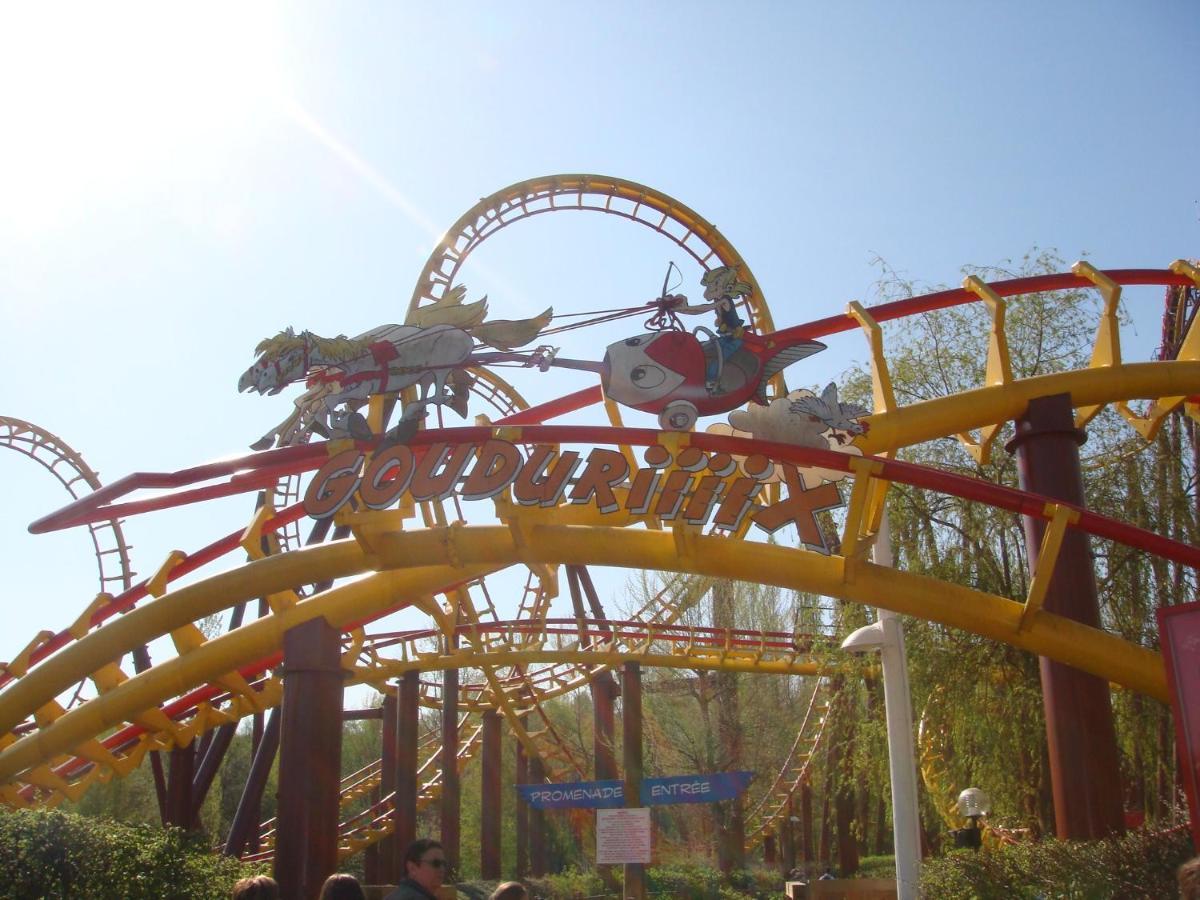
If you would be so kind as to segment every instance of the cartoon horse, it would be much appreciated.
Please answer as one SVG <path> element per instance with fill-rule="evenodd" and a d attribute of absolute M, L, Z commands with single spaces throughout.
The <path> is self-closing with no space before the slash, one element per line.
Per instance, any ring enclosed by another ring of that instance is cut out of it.
<path fill-rule="evenodd" d="M 309 331 L 296 332 L 290 328 L 261 342 L 256 349 L 259 359 L 239 377 L 238 389 L 273 396 L 291 384 L 304 379 L 308 390 L 297 399 L 295 412 L 252 446 L 259 450 L 276 443 L 280 446 L 302 442 L 314 431 L 327 436 L 362 436 L 365 424 L 355 410 L 372 394 L 392 393 L 416 385 L 421 394 L 408 418 L 423 414 L 427 404 L 448 405 L 465 416 L 465 390 L 471 379 L 462 371 L 471 361 L 476 342 L 506 351 L 531 341 L 550 320 L 552 309 L 527 320 L 483 322 L 487 298 L 473 304 L 461 305 L 464 288 L 456 288 L 437 306 L 423 308 L 416 324 L 379 326 L 355 338 L 323 338 Z"/>

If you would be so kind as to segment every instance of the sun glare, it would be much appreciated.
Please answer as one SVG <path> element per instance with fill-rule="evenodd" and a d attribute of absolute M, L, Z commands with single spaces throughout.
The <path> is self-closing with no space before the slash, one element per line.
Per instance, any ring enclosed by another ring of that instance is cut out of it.
<path fill-rule="evenodd" d="M 92 203 L 125 191 L 149 189 L 166 170 L 202 158 L 238 136 L 284 89 L 270 6 L 256 4 L 187 6 L 171 3 L 49 4 L 8 4 L 0 14 L 0 115 L 5 136 L 0 145 L 0 227 L 17 233 L 34 234 L 77 217 Z"/>

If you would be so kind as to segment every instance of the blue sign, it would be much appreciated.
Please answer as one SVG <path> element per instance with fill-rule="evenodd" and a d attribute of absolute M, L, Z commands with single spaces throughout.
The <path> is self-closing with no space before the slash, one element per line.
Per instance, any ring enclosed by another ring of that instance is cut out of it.
<path fill-rule="evenodd" d="M 521 797 L 529 806 L 539 809 L 568 808 L 619 808 L 624 806 L 623 782 L 618 780 L 567 783 L 563 784 L 516 785 Z"/>
<path fill-rule="evenodd" d="M 746 790 L 754 774 L 747 771 L 645 778 L 641 784 L 641 806 L 715 802 L 734 798 Z M 565 808 L 619 808 L 624 806 L 623 782 L 615 780 L 558 784 L 516 785 L 522 800 L 532 807 L 540 809 Z"/>
<path fill-rule="evenodd" d="M 689 803 L 715 802 L 734 798 L 746 790 L 754 774 L 745 770 L 732 772 L 645 778 L 641 786 L 641 801 L 643 806 Z"/>

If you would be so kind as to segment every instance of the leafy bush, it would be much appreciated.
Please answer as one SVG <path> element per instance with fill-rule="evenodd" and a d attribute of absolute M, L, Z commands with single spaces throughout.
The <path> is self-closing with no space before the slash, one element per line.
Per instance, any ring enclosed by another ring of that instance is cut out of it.
<path fill-rule="evenodd" d="M 600 877 L 595 871 L 582 871 L 574 869 L 568 869 L 560 873 L 537 879 L 531 879 L 527 882 L 532 896 L 550 898 L 554 900 L 581 900 L 585 898 L 602 896 L 607 892 Z"/>
<path fill-rule="evenodd" d="M 213 855 L 203 840 L 179 830 L 142 825 L 127 825 L 104 819 L 86 817 L 55 810 L 0 812 L 0 896 L 22 900 L 38 898 L 88 898 L 92 900 L 163 900 L 168 897 L 183 900 L 226 900 L 235 881 L 255 871 L 234 860 Z"/>
<path fill-rule="evenodd" d="M 1158 833 L 1132 832 L 1122 837 L 1092 842 L 1063 842 L 1050 840 L 1039 843 L 1011 845 L 994 850 L 957 850 L 922 865 L 921 895 L 942 900 L 1011 900 L 1059 900 L 1106 900 L 1110 898 L 1168 898 L 1177 896 L 1176 869 L 1192 855 L 1191 841 L 1185 830 Z"/>
<path fill-rule="evenodd" d="M 768 871 L 734 872 L 726 879 L 717 869 L 707 866 L 674 863 L 647 869 L 647 896 L 653 900 L 757 900 L 761 898 L 777 898 L 782 892 L 782 875 Z M 552 900 L 583 900 L 587 898 L 620 898 L 620 893 L 612 893 L 595 872 L 570 869 L 561 873 L 527 881 L 532 896 Z M 463 893 L 463 884 L 458 887 Z"/>

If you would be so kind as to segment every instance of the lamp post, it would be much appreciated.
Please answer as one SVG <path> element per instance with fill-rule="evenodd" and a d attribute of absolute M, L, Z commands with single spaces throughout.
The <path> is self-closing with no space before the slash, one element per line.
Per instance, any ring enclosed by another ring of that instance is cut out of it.
<path fill-rule="evenodd" d="M 990 800 L 985 792 L 977 788 L 969 787 L 960 793 L 957 802 L 957 808 L 960 815 L 969 820 L 970 824 L 965 828 L 954 831 L 955 846 L 978 850 L 982 845 L 982 831 L 979 825 L 979 819 L 990 812 Z"/>
<path fill-rule="evenodd" d="M 881 655 L 890 769 L 897 890 L 897 900 L 915 900 L 918 896 L 920 860 L 920 832 L 911 705 L 902 625 L 898 614 L 879 608 L 877 621 L 854 631 L 841 644 L 842 649 L 860 653 L 879 649 Z M 873 560 L 878 565 L 892 567 L 888 517 L 885 510 L 873 549 Z"/>

